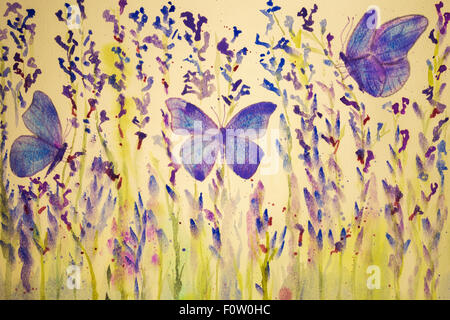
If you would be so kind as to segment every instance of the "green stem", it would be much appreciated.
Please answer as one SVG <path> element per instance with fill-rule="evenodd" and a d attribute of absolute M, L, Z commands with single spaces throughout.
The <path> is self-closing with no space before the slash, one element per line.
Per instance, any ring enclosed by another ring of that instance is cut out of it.
<path fill-rule="evenodd" d="M 261 270 L 262 280 L 261 285 L 263 292 L 263 300 L 269 300 L 268 291 L 268 275 L 266 271 L 267 266 L 269 262 L 269 255 L 270 247 L 269 238 L 269 234 L 266 230 L 266 247 L 267 249 L 265 255 L 264 261 L 260 268 Z"/>
<path fill-rule="evenodd" d="M 339 255 L 339 262 L 338 279 L 338 287 L 337 300 L 341 300 L 342 298 L 342 283 L 343 265 L 343 252 L 340 252 Z"/>
<path fill-rule="evenodd" d="M 41 252 L 40 259 L 40 299 L 42 300 L 46 300 L 45 289 L 45 269 L 44 256 Z"/>
<path fill-rule="evenodd" d="M 92 299 L 93 300 L 98 300 L 97 283 L 92 262 L 89 256 L 81 242 L 80 239 L 76 238 L 74 234 L 73 235 L 74 237 L 81 250 L 84 252 L 88 266 L 91 278 Z"/>
<path fill-rule="evenodd" d="M 159 247 L 159 264 L 158 269 L 159 267 L 158 274 L 158 287 L 157 296 L 157 300 L 160 300 L 161 298 L 162 289 L 163 271 L 163 259 L 162 244 L 160 244 Z"/>
<path fill-rule="evenodd" d="M 182 286 L 181 276 L 182 270 L 180 270 L 180 262 L 181 258 L 180 253 L 180 244 L 178 240 L 179 223 L 179 212 L 175 215 L 172 211 L 171 215 L 173 235 L 173 245 L 175 256 L 175 277 L 173 285 L 174 297 L 175 300 L 178 300 Z"/>
<path fill-rule="evenodd" d="M 12 239 L 12 232 L 13 228 L 11 219 L 9 215 L 9 211 L 7 199 L 6 191 L 3 180 L 4 174 L 3 160 L 3 156 L 1 156 L 0 163 L 0 203 L 2 215 L 1 223 L 7 227 L 7 231 L 5 231 L 5 228 L 1 228 L 1 233 L 0 237 L 6 246 L 8 243 L 10 246 Z M 9 300 L 11 292 L 12 274 L 12 269 L 13 265 L 9 261 L 9 251 L 7 247 L 2 247 L 3 255 L 5 262 L 4 285 L 3 283 L 4 298 Z"/>
<path fill-rule="evenodd" d="M 215 299 L 218 300 L 219 298 L 219 260 L 218 258 L 216 263 L 215 278 L 215 285 L 216 289 L 215 294 Z"/>
<path fill-rule="evenodd" d="M 318 271 L 319 290 L 319 299 L 322 300 L 324 299 L 324 281 L 323 268 L 322 255 L 322 251 L 319 252 Z"/>
<path fill-rule="evenodd" d="M 59 300 L 60 298 L 61 284 L 60 265 L 61 261 L 60 257 L 61 255 L 61 244 L 60 240 L 58 240 L 56 256 L 56 300 Z"/>
<path fill-rule="evenodd" d="M 253 266 L 254 262 L 252 258 L 249 265 L 247 265 L 247 277 L 246 282 L 248 293 L 248 300 L 252 300 L 253 286 Z"/>

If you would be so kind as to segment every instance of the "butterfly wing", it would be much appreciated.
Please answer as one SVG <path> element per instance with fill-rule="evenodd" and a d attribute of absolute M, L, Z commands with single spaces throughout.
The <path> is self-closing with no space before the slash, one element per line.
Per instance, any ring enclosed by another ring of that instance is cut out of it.
<path fill-rule="evenodd" d="M 225 153 L 226 161 L 229 167 L 240 177 L 244 179 L 249 179 L 255 174 L 264 155 L 263 150 L 255 143 L 251 141 L 248 137 L 244 138 L 237 136 L 232 137 L 227 139 Z"/>
<path fill-rule="evenodd" d="M 375 35 L 372 40 L 371 51 L 381 63 L 393 63 L 405 58 L 408 52 L 428 26 L 428 21 L 426 17 L 419 15 L 411 15 L 407 16 L 401 17 L 392 20 L 384 24 L 377 30 Z"/>
<path fill-rule="evenodd" d="M 398 61 L 396 63 L 383 65 L 386 74 L 385 81 L 382 92 L 381 92 L 380 96 L 385 97 L 389 96 L 401 89 L 408 79 L 410 74 L 410 66 L 408 61 L 406 58 Z"/>
<path fill-rule="evenodd" d="M 270 102 L 260 102 L 251 105 L 245 108 L 236 114 L 229 122 L 226 126 L 227 135 L 240 135 L 238 131 L 245 131 L 246 135 L 254 138 L 260 135 L 263 131 L 267 129 L 269 119 L 272 114 L 276 109 L 276 105 Z"/>
<path fill-rule="evenodd" d="M 19 177 L 29 177 L 44 169 L 47 166 L 53 161 L 58 152 L 58 149 L 44 141 L 34 136 L 21 136 L 15 140 L 11 148 L 10 155 L 10 166 L 13 173 Z"/>
<path fill-rule="evenodd" d="M 199 181 L 203 181 L 208 175 L 214 166 L 220 145 L 218 140 L 218 136 L 206 137 L 208 136 L 193 136 L 184 142 L 180 150 L 180 154 L 183 165 L 193 178 Z"/>
<path fill-rule="evenodd" d="M 174 133 L 182 135 L 192 135 L 189 139 L 183 143 L 180 152 L 181 160 L 185 168 L 196 180 L 203 181 L 213 168 L 219 147 L 216 137 L 219 131 L 217 126 L 212 119 L 208 116 L 200 109 L 194 105 L 180 98 L 170 98 L 166 100 L 166 104 L 171 115 L 171 128 Z"/>
<path fill-rule="evenodd" d="M 267 128 L 270 117 L 276 108 L 276 105 L 270 102 L 261 102 L 251 105 L 245 108 L 238 113 L 230 120 L 225 129 L 226 138 L 225 149 L 225 157 L 227 163 L 237 175 L 244 179 L 248 179 L 254 175 L 259 165 L 264 154 L 263 150 L 255 143 L 250 140 L 261 136 Z"/>
<path fill-rule="evenodd" d="M 346 55 L 348 59 L 353 59 L 361 57 L 370 54 L 370 45 L 376 29 L 376 25 L 378 20 L 378 13 L 374 8 L 365 13 L 355 28 L 350 37 L 347 46 L 346 51 Z"/>
<path fill-rule="evenodd" d="M 349 60 L 346 65 L 350 75 L 353 77 L 358 84 L 361 91 L 366 92 L 375 97 L 379 97 L 382 93 L 386 80 L 386 72 L 384 67 L 378 62 L 376 58 L 372 56 L 367 57 L 354 60 Z"/>
<path fill-rule="evenodd" d="M 200 109 L 194 105 L 182 99 L 178 98 L 170 98 L 166 100 L 166 104 L 171 115 L 171 128 L 174 133 L 179 134 L 188 135 L 186 134 L 202 133 L 210 129 L 216 129 L 217 131 L 217 126 L 212 119 L 208 116 Z"/>
<path fill-rule="evenodd" d="M 53 146 L 61 147 L 63 143 L 61 125 L 57 112 L 50 98 L 44 93 L 40 91 L 35 91 L 31 105 L 22 117 L 26 127 L 38 137 Z"/>

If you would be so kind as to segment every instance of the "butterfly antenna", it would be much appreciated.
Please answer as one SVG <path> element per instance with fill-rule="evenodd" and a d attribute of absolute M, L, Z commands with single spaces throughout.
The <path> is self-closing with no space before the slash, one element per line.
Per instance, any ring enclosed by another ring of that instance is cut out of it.
<path fill-rule="evenodd" d="M 224 102 L 223 107 L 223 117 L 222 121 L 221 126 L 225 125 L 225 121 L 227 118 L 226 111 L 226 107 Z"/>
<path fill-rule="evenodd" d="M 351 34 L 353 27 L 354 21 L 354 17 L 352 17 L 351 20 L 350 27 L 347 33 L 345 41 L 347 43 L 351 35 Z"/>
<path fill-rule="evenodd" d="M 215 115 L 219 124 L 220 124 L 220 119 L 218 114 L 215 109 L 215 107 L 214 109 L 211 105 L 210 107 L 211 109 Z"/>
<path fill-rule="evenodd" d="M 340 34 L 341 50 L 343 53 L 344 45 L 343 35 L 346 29 L 349 24 L 350 20 L 349 21 L 349 17 L 347 17 L 347 22 L 342 30 Z"/>
<path fill-rule="evenodd" d="M 69 126 L 69 121 L 67 121 L 66 124 L 66 126 L 64 130 L 63 136 L 63 140 L 65 141 L 67 137 L 70 132 L 71 128 L 71 126 Z"/>
<path fill-rule="evenodd" d="M 351 34 L 351 32 L 353 25 L 354 19 L 352 16 L 351 21 L 349 17 L 347 17 L 347 22 L 340 35 L 341 45 L 341 52 L 344 52 L 344 47 L 348 40 Z M 343 36 L 346 37 L 343 40 Z M 344 35 L 345 33 L 345 36 Z"/>

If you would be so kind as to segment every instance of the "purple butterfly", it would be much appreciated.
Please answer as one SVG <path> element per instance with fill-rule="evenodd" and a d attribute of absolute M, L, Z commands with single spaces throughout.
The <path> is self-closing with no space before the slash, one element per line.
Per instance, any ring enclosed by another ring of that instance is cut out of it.
<path fill-rule="evenodd" d="M 196 180 L 203 181 L 211 171 L 216 161 L 217 156 L 220 152 L 222 157 L 236 174 L 243 179 L 248 179 L 254 175 L 264 155 L 263 150 L 251 140 L 262 136 L 267 128 L 269 119 L 276 108 L 275 104 L 268 102 L 260 102 L 246 107 L 234 116 L 225 127 L 218 127 L 215 122 L 196 106 L 180 98 L 171 98 L 165 101 L 171 116 L 171 129 L 175 134 L 191 136 L 181 147 L 180 154 L 182 163 L 186 169 Z"/>
<path fill-rule="evenodd" d="M 366 92 L 375 97 L 386 97 L 392 95 L 403 87 L 410 75 L 410 66 L 407 58 L 407 54 L 419 37 L 425 30 L 428 24 L 428 20 L 424 16 L 418 15 L 412 15 L 396 18 L 384 24 L 377 30 L 378 15 L 378 11 L 374 9 L 370 9 L 364 15 L 354 30 L 348 42 L 345 54 L 341 52 L 340 56 L 343 61 L 349 73 L 358 84 L 361 91 Z"/>
<path fill-rule="evenodd" d="M 62 159 L 67 148 L 67 143 L 63 143 L 61 124 L 56 110 L 50 98 L 44 93 L 40 91 L 35 91 L 31 105 L 22 117 L 25 125 L 35 136 L 27 135 L 22 135 L 15 140 L 11 148 L 10 155 L 10 166 L 13 173 L 19 177 L 29 177 L 44 169 L 46 166 L 50 165 L 46 175 L 48 175 Z"/>

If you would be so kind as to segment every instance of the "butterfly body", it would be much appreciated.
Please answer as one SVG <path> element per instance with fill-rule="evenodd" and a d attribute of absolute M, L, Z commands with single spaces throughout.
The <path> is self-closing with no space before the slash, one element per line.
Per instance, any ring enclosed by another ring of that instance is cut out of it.
<path fill-rule="evenodd" d="M 350 75 L 357 83 L 361 91 L 366 92 L 375 97 L 386 97 L 392 95 L 402 88 L 408 79 L 410 74 L 410 65 L 407 59 L 407 54 L 419 37 L 425 30 L 428 24 L 428 20 L 424 16 L 418 15 L 412 15 L 396 18 L 376 28 L 376 22 L 378 19 L 378 13 L 374 8 L 365 14 L 355 28 L 348 42 L 345 54 L 341 51 L 340 56 L 344 63 Z"/>
<path fill-rule="evenodd" d="M 30 106 L 22 117 L 25 125 L 35 136 L 23 135 L 17 138 L 11 146 L 10 157 L 10 166 L 13 173 L 19 177 L 30 177 L 42 170 L 48 166 L 47 175 L 51 172 L 62 159 L 67 149 L 67 144 L 63 142 L 61 127 L 60 121 L 56 110 L 50 98 L 44 93 L 40 91 L 36 91 L 33 96 L 33 100 Z"/>
<path fill-rule="evenodd" d="M 243 109 L 224 126 L 219 126 L 201 110 L 194 105 L 182 99 L 176 98 L 169 98 L 166 103 L 171 115 L 171 129 L 177 134 L 191 136 L 182 144 L 180 152 L 181 160 L 185 168 L 196 180 L 203 181 L 212 169 L 216 161 L 217 155 L 221 154 L 222 158 L 232 169 L 237 175 L 244 179 L 249 179 L 256 171 L 264 154 L 263 150 L 251 140 L 263 135 L 267 127 L 270 116 L 276 108 L 275 104 L 268 102 L 262 102 L 251 105 Z"/>
<path fill-rule="evenodd" d="M 68 147 L 67 143 L 63 143 L 63 145 L 59 148 L 54 158 L 47 171 L 46 176 L 47 176 L 51 173 L 58 163 L 62 161 L 65 153 Z"/>

